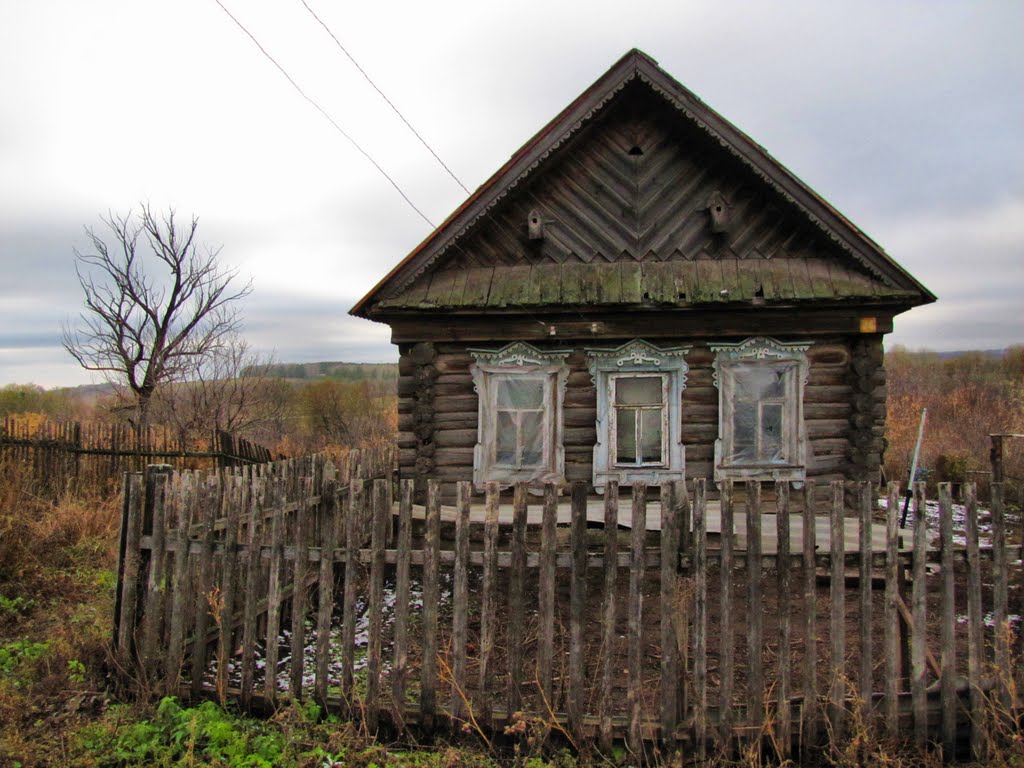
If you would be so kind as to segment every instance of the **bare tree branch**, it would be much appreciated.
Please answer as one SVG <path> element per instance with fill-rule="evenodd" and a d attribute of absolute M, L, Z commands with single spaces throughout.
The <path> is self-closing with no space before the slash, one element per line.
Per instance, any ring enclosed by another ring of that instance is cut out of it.
<path fill-rule="evenodd" d="M 158 218 L 145 203 L 139 212 L 101 218 L 113 239 L 113 247 L 92 228 L 85 228 L 92 248 L 86 251 L 75 250 L 77 275 L 84 294 L 85 308 L 76 327 L 65 325 L 62 345 L 83 368 L 103 373 L 110 382 L 127 388 L 134 400 L 138 424 L 145 424 L 150 401 L 159 388 L 196 370 L 236 334 L 241 323 L 238 302 L 252 291 L 251 280 L 239 286 L 237 270 L 224 269 L 219 260 L 220 249 L 201 248 L 197 243 L 198 219 L 194 216 L 186 227 L 179 226 L 173 209 Z"/>

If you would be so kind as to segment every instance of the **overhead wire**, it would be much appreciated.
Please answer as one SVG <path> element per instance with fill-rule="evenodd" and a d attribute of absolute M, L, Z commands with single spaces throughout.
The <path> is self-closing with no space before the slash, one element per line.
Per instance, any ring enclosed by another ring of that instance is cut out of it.
<path fill-rule="evenodd" d="M 322 114 L 324 118 L 384 176 L 413 210 L 433 229 L 437 226 L 415 205 L 398 184 L 377 161 L 344 130 L 322 106 L 305 92 L 277 60 L 271 55 L 241 21 L 234 16 L 226 6 L 219 0 L 214 0 L 223 11 L 250 39 L 263 54 L 280 72 L 303 98 Z"/>
<path fill-rule="evenodd" d="M 326 111 L 323 107 L 308 95 L 303 90 L 276 59 L 264 48 L 256 38 L 223 4 L 220 0 L 214 0 L 228 16 L 252 41 L 263 54 L 281 73 L 306 101 L 316 108 L 332 125 L 344 137 L 389 181 L 407 203 L 411 207 L 435 230 L 437 226 L 416 206 L 395 181 Z M 308 4 L 305 0 L 300 0 L 307 10 L 332 38 L 338 47 L 443 168 L 467 194 L 471 194 L 469 190 L 415 129 L 394 104 L 374 82 L 344 46 L 326 23 Z M 504 231 L 514 242 L 517 238 L 514 233 L 509 232 L 507 227 L 485 207 L 482 215 L 499 229 Z M 523 304 L 514 303 L 535 322 L 547 328 L 548 323 L 540 319 Z M 456 237 L 448 246 L 456 249 L 468 258 L 470 256 Z M 585 316 L 577 309 L 576 313 L 586 321 Z"/>
<path fill-rule="evenodd" d="M 462 189 L 467 194 L 471 194 L 469 190 L 417 130 L 413 126 L 396 106 L 374 82 L 369 75 L 344 46 L 328 25 L 305 0 L 300 0 L 306 9 L 331 37 L 339 48 L 374 89 L 395 113 L 448 174 Z"/>

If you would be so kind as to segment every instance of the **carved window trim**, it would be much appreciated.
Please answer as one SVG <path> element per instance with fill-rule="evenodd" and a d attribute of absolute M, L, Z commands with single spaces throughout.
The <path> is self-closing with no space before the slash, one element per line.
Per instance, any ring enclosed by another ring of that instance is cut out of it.
<path fill-rule="evenodd" d="M 565 361 L 571 350 L 540 350 L 525 342 L 515 342 L 497 350 L 468 349 L 475 361 L 470 370 L 478 397 L 478 432 L 473 461 L 473 481 L 479 491 L 487 481 L 496 480 L 506 486 L 519 481 L 544 482 L 564 482 L 563 406 L 565 389 L 569 370 Z M 523 466 L 519 460 L 516 466 L 498 463 L 497 455 L 499 407 L 498 398 L 500 383 L 509 380 L 540 380 L 543 385 L 542 457 L 538 463 Z"/>
<path fill-rule="evenodd" d="M 719 431 L 715 446 L 714 478 L 717 483 L 724 479 L 745 480 L 771 480 L 801 483 L 806 479 L 807 455 L 807 437 L 803 411 L 803 398 L 808 372 L 807 353 L 810 343 L 784 343 L 769 337 L 754 337 L 735 344 L 710 344 L 710 350 L 715 353 L 713 382 L 719 391 Z M 751 365 L 773 369 L 782 379 L 783 396 L 756 399 L 755 444 L 761 439 L 760 430 L 764 404 L 781 407 L 780 459 L 775 461 L 751 460 L 736 460 L 735 432 L 736 428 L 737 380 Z"/>
<path fill-rule="evenodd" d="M 683 479 L 685 471 L 685 450 L 681 435 L 681 399 L 689 369 L 684 357 L 691 347 L 660 348 L 639 338 L 613 349 L 587 348 L 591 376 L 596 388 L 597 411 L 596 422 L 596 441 L 593 453 L 593 485 L 602 494 L 609 480 L 617 480 L 620 485 L 632 485 L 635 481 L 655 484 L 674 479 Z M 647 377 L 656 375 L 662 379 L 663 395 L 661 419 L 662 431 L 662 455 L 660 462 L 617 462 L 615 392 L 616 382 L 633 377 Z"/>

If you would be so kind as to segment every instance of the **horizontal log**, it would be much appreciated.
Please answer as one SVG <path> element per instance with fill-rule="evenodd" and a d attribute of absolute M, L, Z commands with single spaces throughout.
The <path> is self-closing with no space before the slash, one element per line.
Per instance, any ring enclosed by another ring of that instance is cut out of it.
<path fill-rule="evenodd" d="M 466 448 L 438 448 L 435 453 L 434 459 L 438 467 L 449 466 L 467 467 L 471 469 L 473 465 L 473 457 L 474 451 L 472 447 Z"/>
<path fill-rule="evenodd" d="M 434 436 L 434 443 L 440 448 L 457 448 L 474 447 L 477 441 L 478 433 L 478 429 L 446 429 L 435 429 Z"/>
<path fill-rule="evenodd" d="M 436 399 L 434 405 L 434 413 L 475 413 L 477 409 L 477 405 L 478 399 L 476 394 L 466 394 L 468 395 L 448 396 Z"/>
<path fill-rule="evenodd" d="M 478 426 L 478 415 L 475 410 L 472 412 L 459 412 L 436 414 L 433 421 L 433 425 L 438 429 L 472 429 L 476 430 Z"/>
<path fill-rule="evenodd" d="M 849 421 L 844 419 L 837 420 L 810 420 L 806 421 L 807 436 L 811 439 L 822 437 L 829 438 L 839 438 L 844 437 L 849 434 L 850 426 Z"/>
<path fill-rule="evenodd" d="M 853 390 L 849 385 L 831 385 L 811 386 L 809 383 L 804 390 L 804 404 L 812 402 L 851 402 Z"/>
<path fill-rule="evenodd" d="M 853 407 L 847 402 L 837 402 L 819 403 L 813 402 L 804 404 L 804 417 L 806 421 L 817 420 L 834 420 L 843 419 L 848 420 Z"/>

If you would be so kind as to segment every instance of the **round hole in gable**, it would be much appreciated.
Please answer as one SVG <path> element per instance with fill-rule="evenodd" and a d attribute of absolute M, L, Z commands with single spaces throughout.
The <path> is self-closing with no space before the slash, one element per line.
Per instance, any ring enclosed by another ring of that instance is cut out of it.
<path fill-rule="evenodd" d="M 642 149 L 639 146 L 635 145 L 628 150 L 627 154 L 631 156 L 642 156 L 644 153 Z"/>

